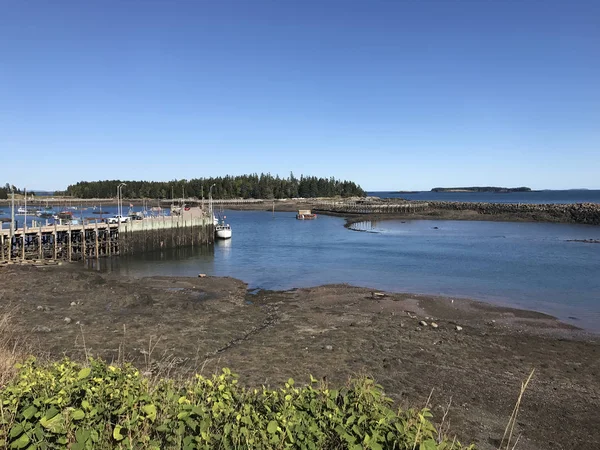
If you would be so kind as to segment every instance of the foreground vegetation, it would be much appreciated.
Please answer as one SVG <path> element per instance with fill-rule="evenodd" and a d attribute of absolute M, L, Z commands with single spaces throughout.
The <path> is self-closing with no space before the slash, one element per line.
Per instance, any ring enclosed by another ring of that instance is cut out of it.
<path fill-rule="evenodd" d="M 213 197 L 218 199 L 239 198 L 247 198 L 276 199 L 302 197 L 307 198 L 340 196 L 344 197 L 357 196 L 364 196 L 365 192 L 355 182 L 337 180 L 333 178 L 320 178 L 309 176 L 301 176 L 297 178 L 292 174 L 287 178 L 282 178 L 268 174 L 253 174 L 249 175 L 183 180 L 175 180 L 167 182 L 149 181 L 123 181 L 127 184 L 123 189 L 123 195 L 127 198 L 169 198 L 194 197 L 199 198 L 208 196 L 210 187 L 214 185 L 212 192 Z M 118 180 L 108 180 L 91 182 L 83 181 L 69 186 L 64 194 L 79 198 L 111 198 L 115 196 L 117 187 L 122 181 Z"/>
<path fill-rule="evenodd" d="M 309 386 L 297 387 L 291 379 L 280 389 L 245 389 L 238 384 L 237 376 L 224 368 L 222 374 L 209 377 L 196 376 L 192 381 L 177 383 L 169 379 L 152 384 L 132 366 L 116 367 L 94 359 L 84 366 L 66 359 L 59 363 L 41 364 L 30 358 L 0 392 L 1 411 L 0 444 L 1 448 L 32 449 L 60 448 L 83 449 L 133 448 L 138 449 L 225 449 L 242 448 L 265 449 L 375 449 L 448 450 L 473 449 L 440 437 L 430 421 L 431 415 L 428 410 L 394 410 L 378 385 L 368 378 L 357 378 L 338 390 L 312 379 Z"/>

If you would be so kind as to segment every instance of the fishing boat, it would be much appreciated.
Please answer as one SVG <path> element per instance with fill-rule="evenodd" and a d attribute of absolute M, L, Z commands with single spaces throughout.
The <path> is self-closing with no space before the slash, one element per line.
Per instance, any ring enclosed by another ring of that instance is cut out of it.
<path fill-rule="evenodd" d="M 215 233 L 217 238 L 222 239 L 230 239 L 232 236 L 232 230 L 230 225 L 225 222 L 226 216 L 222 216 L 224 217 L 215 225 Z"/>
<path fill-rule="evenodd" d="M 311 212 L 311 210 L 299 210 L 297 216 L 295 217 L 299 220 L 312 220 L 317 218 L 317 215 Z"/>
<path fill-rule="evenodd" d="M 17 210 L 17 215 L 35 215 L 38 211 L 38 210 L 34 208 L 30 208 L 20 207 Z"/>
<path fill-rule="evenodd" d="M 54 219 L 67 220 L 72 220 L 73 218 L 73 213 L 70 211 L 65 211 L 67 210 L 59 212 L 56 216 L 55 214 Z"/>

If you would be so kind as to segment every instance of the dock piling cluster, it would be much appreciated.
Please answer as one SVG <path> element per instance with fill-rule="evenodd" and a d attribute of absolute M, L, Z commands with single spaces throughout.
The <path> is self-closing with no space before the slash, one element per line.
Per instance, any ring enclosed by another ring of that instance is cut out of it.
<path fill-rule="evenodd" d="M 214 240 L 214 225 L 205 214 L 191 212 L 178 216 L 165 216 L 114 224 L 94 222 L 81 225 L 56 225 L 20 228 L 11 233 L 11 230 L 0 230 L 0 263 L 39 260 L 57 260 L 74 261 L 92 259 L 164 249 L 209 244 Z"/>

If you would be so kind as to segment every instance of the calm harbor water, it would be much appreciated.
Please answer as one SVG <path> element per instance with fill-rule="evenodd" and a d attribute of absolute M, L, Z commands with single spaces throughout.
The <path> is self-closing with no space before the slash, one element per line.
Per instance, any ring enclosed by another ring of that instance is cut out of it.
<path fill-rule="evenodd" d="M 227 211 L 226 215 L 233 228 L 233 238 L 210 247 L 151 253 L 138 256 L 103 261 L 101 270 L 110 270 L 137 277 L 154 275 L 195 276 L 199 273 L 240 278 L 248 283 L 250 288 L 285 289 L 335 283 L 344 283 L 384 290 L 474 298 L 497 303 L 545 312 L 587 329 L 600 331 L 600 245 L 567 241 L 573 239 L 600 239 L 600 227 L 564 224 L 450 221 L 387 221 L 357 224 L 355 228 L 366 232 L 353 231 L 343 227 L 344 219 L 322 216 L 314 221 L 297 221 L 293 213 L 271 213 L 259 211 Z"/>
<path fill-rule="evenodd" d="M 544 190 L 546 191 L 503 193 L 470 193 L 434 192 L 426 191 L 415 193 L 397 193 L 388 191 L 374 192 L 368 192 L 369 195 L 385 198 L 403 198 L 409 200 L 436 201 L 488 202 L 493 203 L 536 203 L 540 204 L 561 203 L 600 203 L 600 190 Z"/>

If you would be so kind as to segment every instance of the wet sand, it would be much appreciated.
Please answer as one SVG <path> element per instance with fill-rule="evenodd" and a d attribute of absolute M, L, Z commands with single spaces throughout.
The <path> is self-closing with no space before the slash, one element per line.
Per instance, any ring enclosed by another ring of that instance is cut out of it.
<path fill-rule="evenodd" d="M 519 450 L 600 448 L 600 337 L 561 323 L 544 314 L 500 307 L 468 300 L 405 294 L 373 295 L 371 290 L 344 285 L 324 286 L 280 292 L 248 292 L 245 283 L 231 278 L 185 278 L 159 277 L 133 279 L 111 274 L 99 274 L 70 264 L 52 267 L 0 266 L 0 309 L 18 311 L 13 318 L 14 327 L 41 353 L 55 358 L 64 355 L 83 359 L 86 352 L 113 361 L 124 355 L 148 372 L 184 376 L 193 372 L 211 373 L 222 367 L 230 367 L 245 385 L 278 385 L 292 376 L 297 382 L 308 382 L 309 374 L 340 384 L 350 376 L 361 373 L 372 375 L 401 406 L 423 406 L 432 390 L 431 405 L 438 422 L 451 398 L 449 417 L 452 431 L 463 441 L 474 441 L 483 449 L 497 449 L 521 385 L 533 367 L 537 371 L 525 395 L 515 433 L 522 433 Z"/>

